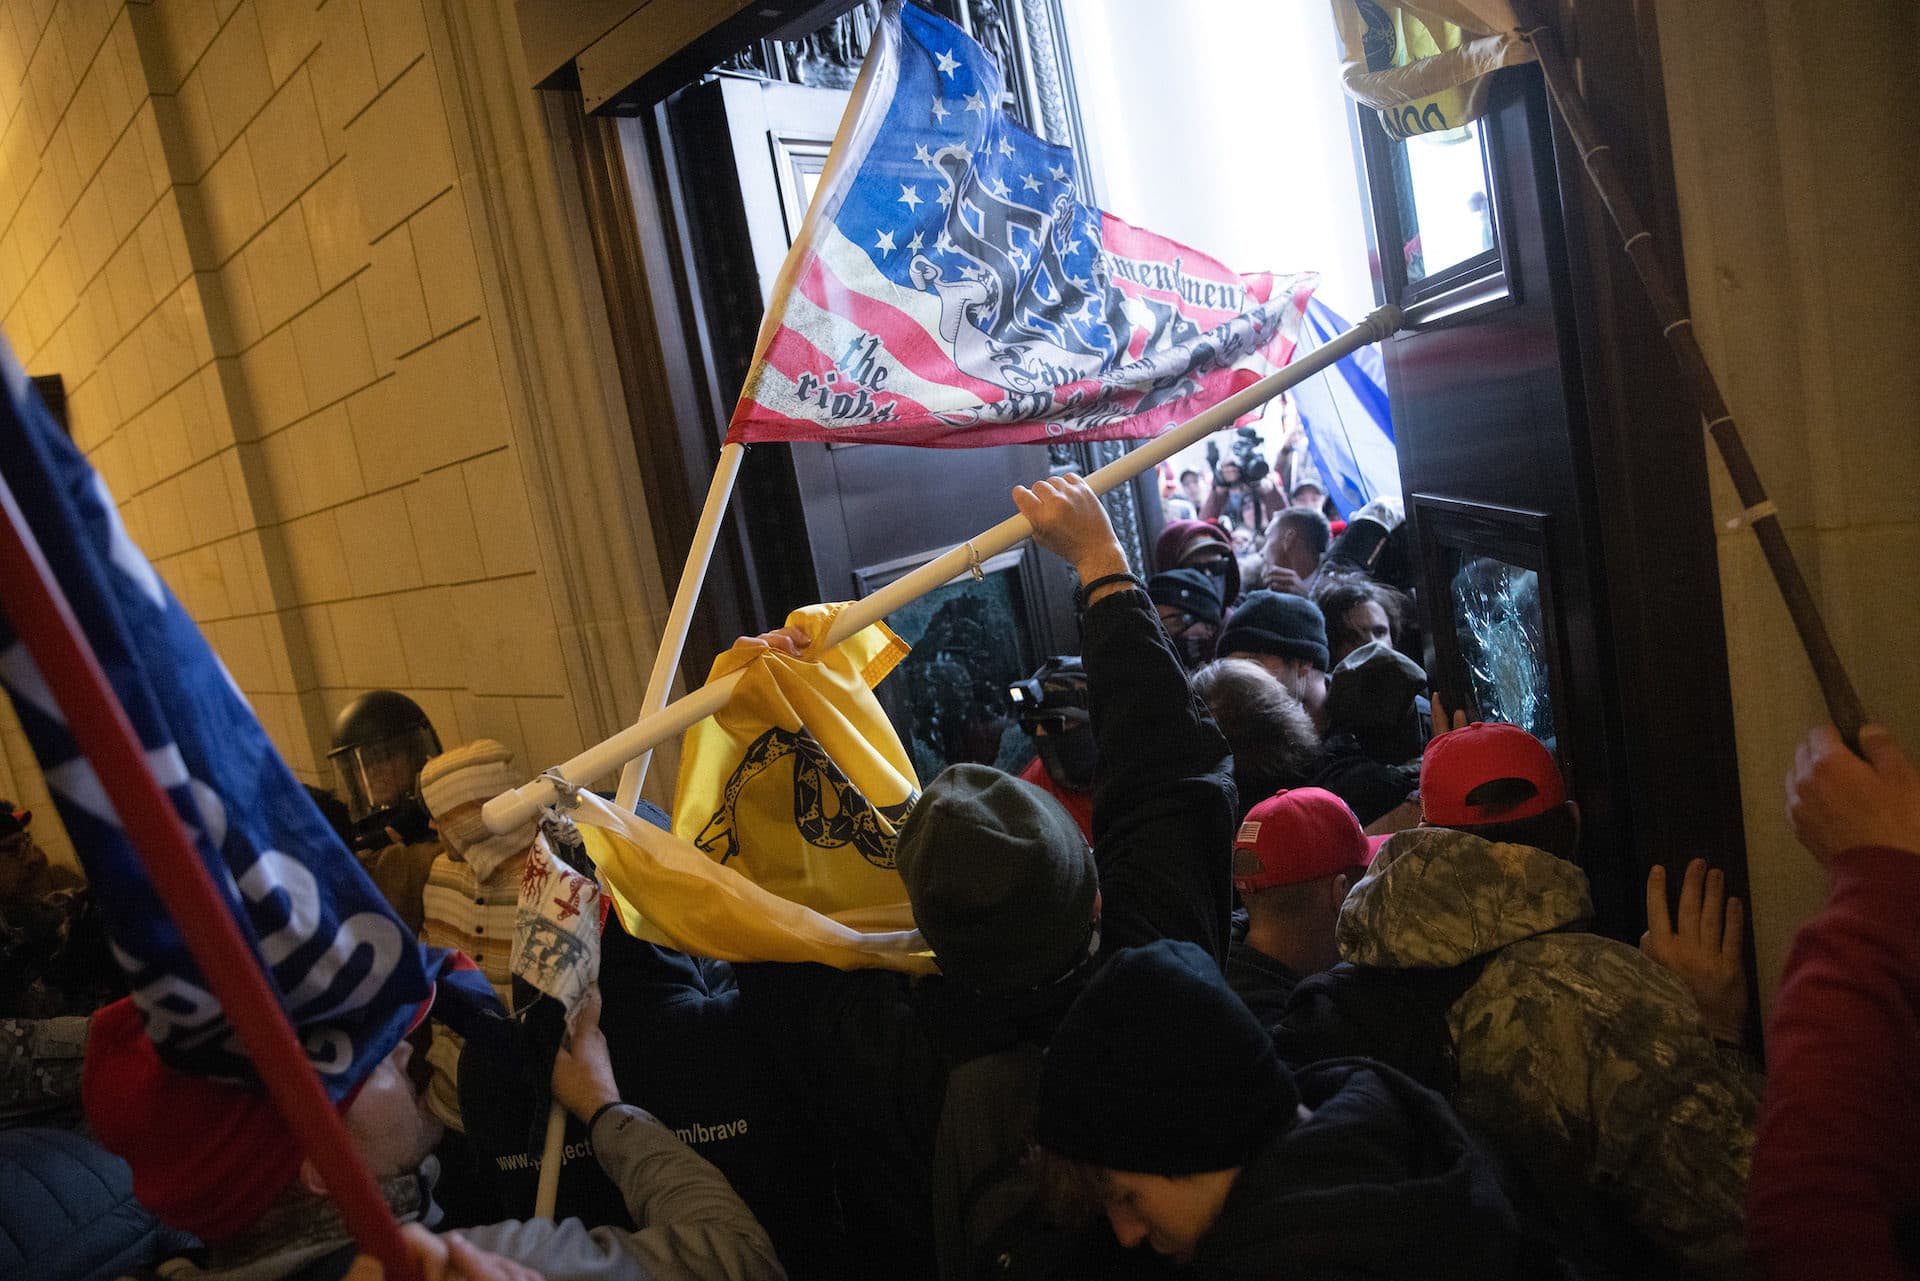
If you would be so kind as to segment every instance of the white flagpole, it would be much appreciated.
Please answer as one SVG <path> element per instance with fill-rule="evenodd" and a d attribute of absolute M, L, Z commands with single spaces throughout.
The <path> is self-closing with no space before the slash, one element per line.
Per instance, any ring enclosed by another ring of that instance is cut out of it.
<path fill-rule="evenodd" d="M 664 706 L 686 642 L 691 616 L 706 577 L 723 516 L 740 469 L 744 446 L 730 442 L 722 447 L 703 509 L 659 644 L 640 712 L 641 723 Z M 534 1210 L 536 1218 L 551 1218 L 557 1202 L 558 1184 L 564 1157 L 565 1108 L 556 1100 L 551 1103 L 542 1154 Z M 623 766 L 615 802 L 623 812 L 633 812 L 650 761 L 651 745 Z"/>
<path fill-rule="evenodd" d="M 1095 471 L 1086 481 L 1096 493 L 1105 493 L 1189 445 L 1231 425 L 1237 419 L 1361 347 L 1384 339 L 1400 329 L 1401 310 L 1390 304 L 1371 313 L 1345 333 L 1181 425 Z M 887 615 L 1031 536 L 1031 526 L 1016 514 L 843 610 L 819 645 L 832 647 Z M 599 777 L 724 708 L 742 674 L 738 672 L 706 685 L 561 765 L 558 774 L 578 784 Z M 556 799 L 561 785 L 546 775 L 488 801 L 482 815 L 493 832 L 511 831 Z"/>
<path fill-rule="evenodd" d="M 641 720 L 666 706 L 670 688 L 683 652 L 692 614 L 706 576 L 723 517 L 740 468 L 745 446 L 730 442 L 723 447 L 663 632 L 639 715 Z M 624 765 L 614 803 L 623 813 L 633 812 L 650 762 L 651 747 Z"/>

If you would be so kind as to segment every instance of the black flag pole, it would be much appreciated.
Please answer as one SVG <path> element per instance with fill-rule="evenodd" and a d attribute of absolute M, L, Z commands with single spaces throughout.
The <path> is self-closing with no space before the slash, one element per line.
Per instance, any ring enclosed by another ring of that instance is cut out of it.
<path fill-rule="evenodd" d="M 1581 157 L 1586 173 L 1612 220 L 1677 361 L 1689 397 L 1717 447 L 1743 507 L 1742 521 L 1752 527 L 1820 686 L 1829 714 L 1846 743 L 1857 751 L 1859 731 L 1867 716 L 1740 433 L 1695 335 L 1693 324 L 1654 249 L 1653 239 L 1621 177 L 1609 146 L 1600 138 L 1552 29 L 1541 24 L 1523 32 L 1533 47 L 1551 97 Z"/>

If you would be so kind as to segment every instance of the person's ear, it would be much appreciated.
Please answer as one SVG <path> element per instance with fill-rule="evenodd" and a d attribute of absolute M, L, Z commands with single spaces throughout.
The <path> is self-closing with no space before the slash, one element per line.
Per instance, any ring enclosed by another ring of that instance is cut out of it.
<path fill-rule="evenodd" d="M 1570 799 L 1565 803 L 1571 819 L 1575 835 L 1579 835 L 1581 828 L 1581 816 L 1579 807 L 1576 801 Z"/>
<path fill-rule="evenodd" d="M 1332 898 L 1333 904 L 1336 909 L 1344 902 L 1351 888 L 1351 882 L 1347 873 L 1343 872 L 1335 875 L 1332 879 Z"/>
<path fill-rule="evenodd" d="M 298 1184 L 306 1191 L 318 1197 L 325 1197 L 329 1193 L 324 1179 L 311 1159 L 303 1159 L 297 1177 Z"/>

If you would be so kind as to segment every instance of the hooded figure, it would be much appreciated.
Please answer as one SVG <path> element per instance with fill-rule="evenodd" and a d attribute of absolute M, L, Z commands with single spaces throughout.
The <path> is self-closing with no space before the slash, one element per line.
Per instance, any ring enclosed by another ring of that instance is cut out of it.
<path fill-rule="evenodd" d="M 1043 1186 L 1062 1217 L 1104 1213 L 1121 1245 L 1144 1244 L 1209 1278 L 1496 1278 L 1521 1276 L 1522 1242 L 1491 1165 L 1475 1148 L 1440 1098 L 1388 1067 L 1356 1060 L 1329 1061 L 1294 1073 L 1281 1062 L 1266 1031 L 1228 987 L 1213 959 L 1192 944 L 1165 940 L 1120 954 L 1091 981 L 1061 1022 L 1041 1071 L 1034 1131 Z"/>
<path fill-rule="evenodd" d="M 1344 905 L 1335 935 L 1344 963 L 1300 983 L 1274 1031 L 1282 1054 L 1296 1063 L 1337 1054 L 1365 1054 L 1401 1068 L 1432 1086 L 1455 1088 L 1455 1108 L 1468 1127 L 1506 1161 L 1539 1202 L 1520 1207 L 1543 1218 L 1568 1253 L 1645 1276 L 1671 1270 L 1673 1255 L 1709 1274 L 1744 1275 L 1743 1205 L 1761 1085 L 1731 1050 L 1717 1047 L 1691 994 L 1676 977 L 1631 946 L 1581 930 L 1593 913 L 1586 876 L 1571 863 L 1527 844 L 1494 843 L 1468 832 L 1422 827 L 1389 839 Z M 1431 1038 L 1420 1035 L 1423 1005 L 1441 1020 Z"/>
<path fill-rule="evenodd" d="M 1240 598 L 1242 587 L 1242 577 L 1230 537 L 1217 524 L 1203 520 L 1169 522 L 1163 527 L 1155 543 L 1155 565 L 1162 571 L 1184 568 L 1197 568 L 1209 574 L 1219 588 L 1222 602 L 1229 607 Z"/>

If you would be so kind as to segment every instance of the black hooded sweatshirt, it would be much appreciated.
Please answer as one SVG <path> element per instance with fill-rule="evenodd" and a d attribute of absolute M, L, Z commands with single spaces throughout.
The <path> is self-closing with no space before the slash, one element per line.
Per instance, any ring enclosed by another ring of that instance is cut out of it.
<path fill-rule="evenodd" d="M 1494 1281 L 1540 1275 L 1489 1159 L 1477 1149 L 1441 1098 L 1391 1069 L 1363 1059 L 1330 1060 L 1296 1072 L 1296 1083 L 1309 1116 L 1272 1140 L 1251 1160 L 1233 1184 L 1218 1220 L 1198 1245 L 1188 1276 L 1214 1281 L 1284 1277 L 1290 1281 Z"/>

